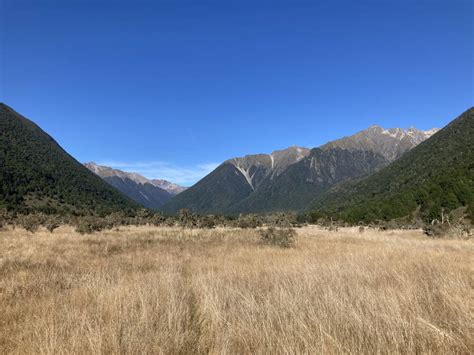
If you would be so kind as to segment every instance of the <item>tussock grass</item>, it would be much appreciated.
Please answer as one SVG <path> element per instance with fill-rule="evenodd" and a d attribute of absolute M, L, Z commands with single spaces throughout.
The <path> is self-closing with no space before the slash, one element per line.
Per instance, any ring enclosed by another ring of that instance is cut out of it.
<path fill-rule="evenodd" d="M 347 353 L 469 353 L 474 349 L 473 328 L 473 242 L 468 240 L 434 240 L 424 237 L 421 231 L 375 231 L 367 229 L 361 234 L 357 228 L 328 232 L 313 226 L 299 229 L 296 247 L 285 249 L 261 244 L 258 230 L 221 229 L 207 230 L 190 230 L 174 228 L 130 227 L 83 236 L 66 227 L 60 227 L 52 233 L 42 230 L 34 234 L 19 229 L 0 231 L 0 353 Z"/>

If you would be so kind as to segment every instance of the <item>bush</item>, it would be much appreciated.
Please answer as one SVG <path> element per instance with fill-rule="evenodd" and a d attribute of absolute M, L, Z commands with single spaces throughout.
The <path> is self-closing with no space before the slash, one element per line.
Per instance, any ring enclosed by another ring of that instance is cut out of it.
<path fill-rule="evenodd" d="M 470 226 L 467 224 L 458 223 L 452 225 L 444 224 L 440 224 L 428 225 L 423 228 L 424 233 L 429 237 L 434 238 L 441 238 L 446 237 L 457 238 L 468 239 L 472 237 L 472 232 Z"/>
<path fill-rule="evenodd" d="M 79 219 L 76 226 L 76 232 L 80 233 L 81 234 L 91 234 L 95 232 L 100 231 L 106 228 L 107 226 L 106 222 L 103 219 L 91 217 L 84 217 L 80 219 Z"/>
<path fill-rule="evenodd" d="M 57 216 L 51 216 L 44 221 L 44 226 L 48 231 L 52 233 L 53 231 L 61 225 L 61 222 Z"/>
<path fill-rule="evenodd" d="M 263 229 L 259 231 L 262 243 L 269 245 L 278 246 L 282 248 L 289 248 L 294 246 L 296 242 L 296 234 L 297 234 L 295 230 L 290 228 L 278 229 L 271 227 L 267 229 Z"/>
<path fill-rule="evenodd" d="M 212 215 L 208 215 L 206 216 L 201 216 L 198 220 L 198 227 L 201 228 L 211 229 L 215 227 L 216 223 L 215 221 L 215 217 Z"/>
<path fill-rule="evenodd" d="M 262 221 L 257 217 L 259 216 L 251 215 L 240 215 L 236 225 L 240 228 L 246 229 L 251 228 L 249 229 L 254 229 L 260 226 L 262 226 Z"/>
<path fill-rule="evenodd" d="M 43 219 L 42 216 L 34 214 L 30 214 L 28 215 L 24 215 L 20 217 L 17 218 L 17 225 L 24 228 L 27 232 L 35 233 L 43 223 Z"/>

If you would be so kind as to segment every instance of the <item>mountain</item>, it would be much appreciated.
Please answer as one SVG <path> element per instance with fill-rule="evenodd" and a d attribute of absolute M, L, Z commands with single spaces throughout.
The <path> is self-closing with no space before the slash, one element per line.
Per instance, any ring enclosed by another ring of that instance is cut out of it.
<path fill-rule="evenodd" d="M 92 162 L 84 164 L 84 166 L 99 176 L 108 183 L 113 186 L 125 195 L 139 204 L 150 209 L 156 209 L 160 207 L 174 196 L 167 191 L 155 185 L 155 183 L 136 173 L 130 173 L 108 167 L 98 165 Z M 170 185 L 175 185 L 166 181 L 164 181 Z"/>
<path fill-rule="evenodd" d="M 260 185 L 277 177 L 280 173 L 284 171 L 291 165 L 299 161 L 309 154 L 309 149 L 294 146 L 283 150 L 279 150 L 269 154 L 248 155 L 244 157 L 230 159 L 226 161 L 205 177 L 193 186 L 176 196 L 163 206 L 163 211 L 170 213 L 174 213 L 183 207 L 199 213 L 227 213 L 237 204 L 256 191 Z"/>
<path fill-rule="evenodd" d="M 185 192 L 174 198 L 163 207 L 166 212 L 175 212 L 181 208 L 187 208 L 199 213 L 222 213 L 227 214 L 271 212 L 276 211 L 303 210 L 309 207 L 318 197 L 337 183 L 358 178 L 372 173 L 386 166 L 435 133 L 436 129 L 423 131 L 412 128 L 406 130 L 398 128 L 387 129 L 377 126 L 372 126 L 351 136 L 342 138 L 310 150 L 305 148 L 293 147 L 270 154 L 261 154 L 231 159 L 225 162 L 214 171 Z"/>
<path fill-rule="evenodd" d="M 330 150 L 336 148 L 353 151 L 371 151 L 384 157 L 389 162 L 396 160 L 405 153 L 433 135 L 439 130 L 436 127 L 426 131 L 419 130 L 415 128 L 404 129 L 398 128 L 385 129 L 377 125 L 373 125 L 367 129 L 359 132 L 351 136 L 346 137 L 327 143 L 320 148 L 323 150 Z"/>
<path fill-rule="evenodd" d="M 83 166 L 62 149 L 55 140 L 34 123 L 19 114 L 1 102 L 0 110 L 0 207 L 20 212 L 39 211 L 50 213 L 72 213 L 85 214 L 96 213 L 101 214 L 119 210 L 137 208 L 137 205 Z"/>
<path fill-rule="evenodd" d="M 473 221 L 474 197 L 474 108 L 470 108 L 444 128 L 388 166 L 374 174 L 360 181 L 341 185 L 334 188 L 323 196 L 315 205 L 317 211 L 351 222 L 382 220 L 389 220 L 408 216 L 416 211 L 424 220 L 429 221 L 440 218 L 442 210 L 448 212 L 462 206 L 467 206 Z"/>
<path fill-rule="evenodd" d="M 154 179 L 150 181 L 153 185 L 158 187 L 166 191 L 173 196 L 174 196 L 182 192 L 188 188 L 177 184 L 170 182 L 166 180 L 158 179 Z"/>
<path fill-rule="evenodd" d="M 266 212 L 291 210 L 296 211 L 305 210 L 323 193 L 336 184 L 341 182 L 359 178 L 372 173 L 384 167 L 404 154 L 435 133 L 437 129 L 423 131 L 412 128 L 406 130 L 398 128 L 386 129 L 379 126 L 372 126 L 367 129 L 350 136 L 330 142 L 318 148 L 313 148 L 305 158 L 290 166 L 270 183 L 262 185 L 257 191 L 235 206 L 229 211 L 234 213 L 243 212 Z"/>

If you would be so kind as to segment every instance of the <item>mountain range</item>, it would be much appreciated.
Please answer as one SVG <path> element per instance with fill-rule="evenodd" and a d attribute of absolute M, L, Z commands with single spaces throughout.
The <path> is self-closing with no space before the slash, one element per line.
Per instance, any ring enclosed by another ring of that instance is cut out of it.
<path fill-rule="evenodd" d="M 24 213 L 38 211 L 49 213 L 94 214 L 104 214 L 116 211 L 130 209 L 137 209 L 138 205 L 105 182 L 82 165 L 61 148 L 55 140 L 34 123 L 19 114 L 5 104 L 0 103 L 0 208 Z"/>
<path fill-rule="evenodd" d="M 437 129 L 424 131 L 413 128 L 404 130 L 399 128 L 385 129 L 379 126 L 372 126 L 351 136 L 330 142 L 318 148 L 310 149 L 295 146 L 268 154 L 260 154 L 231 159 L 226 161 L 192 187 L 170 200 L 161 208 L 168 213 L 174 213 L 183 208 L 187 208 L 197 213 L 219 213 L 228 214 L 269 212 L 294 210 L 299 211 L 308 208 L 318 197 L 337 183 L 361 177 L 372 173 L 386 166 L 435 133 Z"/>
<path fill-rule="evenodd" d="M 335 140 L 313 149 L 294 146 L 267 154 L 257 154 L 227 160 L 193 186 L 187 189 L 163 180 L 150 180 L 138 174 L 125 172 L 91 163 L 81 164 L 61 148 L 55 140 L 35 124 L 4 104 L 0 104 L 0 208 L 22 213 L 35 212 L 70 214 L 106 214 L 111 212 L 138 209 L 140 205 L 170 213 L 186 208 L 201 214 L 210 213 L 229 214 L 286 211 L 310 212 L 314 216 L 328 216 L 354 223 L 396 219 L 409 216 L 429 221 L 440 217 L 444 213 L 461 208 L 473 220 L 474 211 L 474 108 L 469 109 L 441 130 L 390 129 L 374 126 L 350 136 Z"/>
<path fill-rule="evenodd" d="M 99 165 L 93 162 L 83 164 L 84 166 L 134 201 L 147 208 L 152 209 L 157 209 L 171 199 L 172 197 L 186 189 L 183 187 L 165 180 L 161 180 L 157 179 L 153 180 L 148 179 L 136 173 L 126 172 L 108 167 Z"/>

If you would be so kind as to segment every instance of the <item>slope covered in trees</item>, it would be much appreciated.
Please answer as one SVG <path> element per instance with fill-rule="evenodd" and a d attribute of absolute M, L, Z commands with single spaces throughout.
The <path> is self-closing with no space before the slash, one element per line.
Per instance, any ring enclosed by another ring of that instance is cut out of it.
<path fill-rule="evenodd" d="M 101 214 L 119 210 L 135 208 L 136 204 L 124 196 L 118 191 L 91 172 L 62 149 L 53 139 L 34 123 L 20 115 L 4 104 L 0 104 L 0 207 L 19 212 L 39 211 L 49 213 L 68 213 L 87 214 L 94 213 Z"/>
<path fill-rule="evenodd" d="M 346 184 L 334 188 L 317 201 L 315 208 L 315 217 L 319 214 L 336 218 L 355 223 L 360 221 L 369 222 L 377 220 L 391 220 L 416 214 L 426 221 L 440 219 L 443 212 L 447 213 L 461 207 L 465 207 L 472 220 L 474 205 L 474 108 L 471 108 L 430 138 L 416 147 L 382 170 L 358 182 Z"/>

